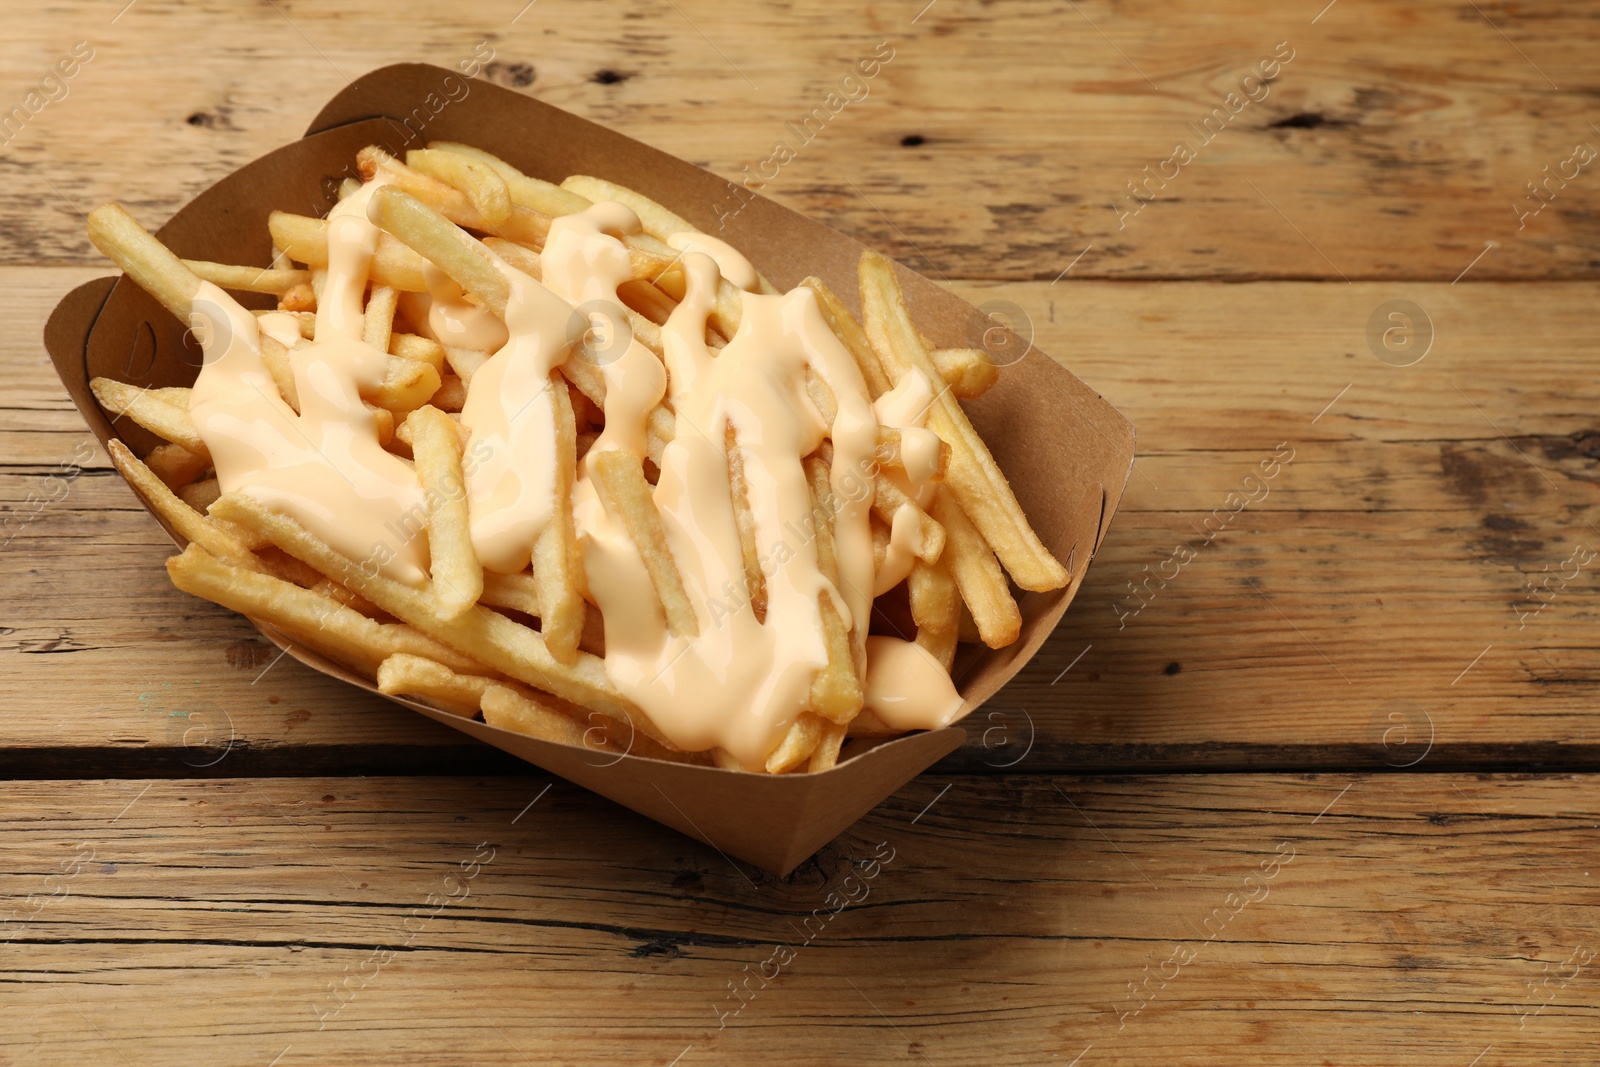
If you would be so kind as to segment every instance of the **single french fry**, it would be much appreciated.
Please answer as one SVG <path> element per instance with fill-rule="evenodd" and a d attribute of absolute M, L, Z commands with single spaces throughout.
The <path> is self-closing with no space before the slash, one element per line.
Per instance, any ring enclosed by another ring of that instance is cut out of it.
<path fill-rule="evenodd" d="M 995 555 L 976 528 L 947 490 L 941 487 L 932 505 L 933 514 L 945 529 L 947 538 L 944 558 L 984 643 L 991 648 L 1005 647 L 1015 642 L 1020 634 L 1021 615 Z"/>
<path fill-rule="evenodd" d="M 874 458 L 881 467 L 893 468 L 902 473 L 906 470 L 902 434 L 898 428 L 880 426 L 874 453 Z M 937 460 L 930 481 L 942 481 L 948 468 L 951 449 L 947 443 L 940 439 Z"/>
<path fill-rule="evenodd" d="M 279 298 L 279 310 L 286 311 L 295 314 L 314 314 L 317 307 L 317 293 L 310 280 L 290 287 Z"/>
<path fill-rule="evenodd" d="M 381 407 L 403 415 L 426 404 L 440 388 L 442 381 L 440 373 L 428 363 L 391 356 L 386 361 L 384 379 L 376 389 L 363 394 L 363 398 Z"/>
<path fill-rule="evenodd" d="M 794 770 L 809 759 L 823 739 L 824 735 L 833 724 L 819 716 L 808 712 L 802 712 L 792 725 L 778 746 L 765 762 L 765 768 L 768 773 L 778 774 Z"/>
<path fill-rule="evenodd" d="M 91 389 L 100 405 L 115 416 L 126 415 L 135 423 L 167 441 L 180 445 L 193 454 L 210 461 L 210 452 L 197 431 L 186 407 L 181 407 L 148 390 L 103 377 L 91 379 Z"/>
<path fill-rule="evenodd" d="M 326 267 L 328 262 L 327 233 L 329 224 L 324 220 L 274 210 L 269 216 L 268 225 L 274 244 L 285 251 L 292 259 L 312 267 Z M 426 262 L 421 255 L 388 234 L 380 234 L 369 272 L 371 284 L 390 286 L 408 292 L 427 292 L 424 272 Z"/>
<path fill-rule="evenodd" d="M 538 580 L 530 573 L 505 574 L 486 570 L 483 574 L 484 589 L 479 602 L 492 607 L 518 611 L 537 618 L 542 610 Z"/>
<path fill-rule="evenodd" d="M 952 393 L 959 398 L 968 399 L 984 395 L 999 379 L 999 370 L 983 350 L 972 348 L 944 348 L 940 349 L 930 349 L 929 356 L 945 382 L 949 384 Z"/>
<path fill-rule="evenodd" d="M 119 440 L 114 438 L 107 442 L 107 449 L 113 464 L 139 496 L 143 498 L 152 510 L 188 541 L 200 545 L 213 555 L 247 569 L 260 570 L 262 566 L 252 553 L 255 544 L 237 535 L 235 531 L 210 519 L 182 500 Z"/>
<path fill-rule="evenodd" d="M 633 210 L 640 219 L 644 232 L 664 242 L 675 232 L 698 232 L 694 226 L 659 203 L 625 186 L 599 178 L 583 175 L 571 175 L 560 184 L 563 189 L 579 194 L 591 202 L 610 201 L 621 203 Z"/>
<path fill-rule="evenodd" d="M 958 640 L 958 626 L 953 624 L 946 629 L 933 629 L 925 627 L 918 627 L 915 642 L 931 654 L 944 668 L 947 672 L 952 669 Z"/>
<path fill-rule="evenodd" d="M 423 174 L 444 182 L 463 193 L 471 205 L 489 226 L 502 226 L 511 218 L 513 206 L 505 180 L 485 162 L 463 154 L 427 149 L 413 149 L 406 153 L 406 165 Z"/>
<path fill-rule="evenodd" d="M 394 318 L 398 303 L 398 290 L 391 286 L 379 285 L 373 287 L 364 312 L 363 321 L 363 341 L 381 352 L 389 352 Z"/>
<path fill-rule="evenodd" d="M 945 483 L 1020 587 L 1037 591 L 1059 588 L 1069 583 L 1070 574 L 1043 545 L 1029 523 L 1003 473 L 957 401 L 948 391 L 939 391 L 928 413 L 928 425 L 953 448 Z M 934 382 L 942 380 L 911 322 L 891 264 L 881 256 L 868 250 L 862 254 L 859 269 L 866 333 L 891 376 L 897 379 L 916 368 Z"/>
<path fill-rule="evenodd" d="M 179 589 L 277 627 L 320 651 L 337 651 L 343 659 L 374 671 L 382 660 L 395 653 L 409 653 L 429 658 L 467 672 L 485 670 L 484 666 L 405 625 L 379 623 L 337 601 L 268 574 L 251 571 L 217 558 L 195 543 L 167 561 L 168 576 Z"/>
<path fill-rule="evenodd" d="M 542 270 L 539 253 L 525 245 L 499 237 L 489 236 L 483 239 L 484 245 L 509 264 L 535 280 L 542 280 Z"/>
<path fill-rule="evenodd" d="M 532 555 L 532 567 L 540 592 L 540 630 L 551 655 L 563 664 L 575 663 L 585 618 L 583 565 L 572 514 L 571 497 L 577 461 L 575 420 L 567 385 L 558 373 L 551 373 L 551 398 L 554 411 L 554 506 L 548 522 L 535 540 Z"/>
<path fill-rule="evenodd" d="M 807 773 L 819 773 L 830 769 L 837 764 L 840 750 L 848 731 L 848 724 L 830 723 L 823 727 L 823 733 L 809 759 L 806 768 Z"/>
<path fill-rule="evenodd" d="M 843 617 L 831 595 L 826 590 L 819 595 L 819 608 L 827 657 L 826 665 L 813 677 L 809 704 L 810 710 L 834 723 L 845 724 L 860 711 L 863 703 L 862 678 L 860 668 L 864 669 L 864 656 L 859 662 Z M 814 455 L 804 462 L 811 491 L 816 528 L 814 542 L 819 574 L 837 589 L 840 583 L 834 532 L 835 503 L 832 496 L 829 465 Z"/>
<path fill-rule="evenodd" d="M 258 310 L 251 312 L 259 318 L 266 315 L 288 315 L 295 320 L 301 338 L 309 340 L 315 338 L 315 312 L 304 311 L 264 310 Z"/>
<path fill-rule="evenodd" d="M 435 141 L 428 145 L 429 149 L 455 153 L 471 157 L 489 165 L 506 183 L 509 194 L 515 203 L 552 217 L 580 212 L 592 205 L 589 200 L 558 185 L 531 177 L 496 156 L 475 147 L 459 143 Z"/>
<path fill-rule="evenodd" d="M 334 600 L 376 621 L 388 621 L 389 617 L 364 598 L 327 578 L 312 570 L 312 574 L 318 579 L 303 587 L 318 594 Z M 273 546 L 273 552 L 310 571 L 309 567 Z"/>
<path fill-rule="evenodd" d="M 439 342 L 414 334 L 398 332 L 391 332 L 388 350 L 391 355 L 427 363 L 442 373 L 445 369 L 446 359 L 444 348 Z"/>
<path fill-rule="evenodd" d="M 428 540 L 433 597 L 442 617 L 454 619 L 476 604 L 483 590 L 483 571 L 475 553 L 470 532 L 466 485 L 462 470 L 460 441 L 455 425 L 444 412 L 428 405 L 411 412 L 405 423 L 411 434 L 416 470 L 428 504 Z"/>
<path fill-rule="evenodd" d="M 464 384 L 469 386 L 473 375 L 490 359 L 490 353 L 482 350 L 444 346 L 445 358 L 450 368 L 461 380 Z"/>
<path fill-rule="evenodd" d="M 467 718 L 476 718 L 484 692 L 497 684 L 496 679 L 480 675 L 462 675 L 434 660 L 398 652 L 384 659 L 377 668 L 375 680 L 380 691 L 386 694 L 418 697 L 433 703 L 446 710 Z"/>
<path fill-rule="evenodd" d="M 382 447 L 386 447 L 391 443 L 395 430 L 395 415 L 390 409 L 376 406 L 367 402 L 365 405 L 374 418 L 375 428 L 378 443 Z"/>
<path fill-rule="evenodd" d="M 664 610 L 669 628 L 680 637 L 699 636 L 698 619 L 685 591 L 670 549 L 651 490 L 642 470 L 643 457 L 617 449 L 590 453 L 586 458 L 587 468 L 604 504 L 623 524 L 638 551 Z"/>
<path fill-rule="evenodd" d="M 279 341 L 263 332 L 259 337 L 261 357 L 283 400 L 298 414 L 300 410 L 297 387 L 288 350 Z"/>
<path fill-rule="evenodd" d="M 755 516 L 750 504 L 749 486 L 744 467 L 744 452 L 738 447 L 737 432 L 731 421 L 725 428 L 725 452 L 727 459 L 730 491 L 736 528 L 738 532 L 749 607 L 758 622 L 764 623 L 767 612 L 767 594 L 765 577 L 760 565 Z"/>
<path fill-rule="evenodd" d="M 200 289 L 201 279 L 180 259 L 144 228 L 120 204 L 108 203 L 95 209 L 88 215 L 88 235 L 95 246 L 122 269 L 126 275 L 164 306 L 183 323 L 189 324 L 193 303 Z"/>
<path fill-rule="evenodd" d="M 214 477 L 186 485 L 176 490 L 177 496 L 185 503 L 198 512 L 204 513 L 221 494 L 220 482 Z"/>
<path fill-rule="evenodd" d="M 425 204 L 457 225 L 541 247 L 549 231 L 551 219 L 547 216 L 520 205 L 512 205 L 504 220 L 495 222 L 484 216 L 466 193 L 447 183 L 417 171 L 374 145 L 358 152 L 357 164 L 364 177 L 370 179 L 381 171 L 391 182 L 386 188 L 403 192 Z"/>
<path fill-rule="evenodd" d="M 874 400 L 890 390 L 894 384 L 873 349 L 870 341 L 856 318 L 829 287 L 817 277 L 811 276 L 800 283 L 814 292 L 824 319 L 858 366 L 868 387 L 869 397 Z"/>
<path fill-rule="evenodd" d="M 179 444 L 166 443 L 156 446 L 145 458 L 145 462 L 161 481 L 174 491 L 181 494 L 181 490 L 195 481 L 211 465 L 207 456 L 194 454 Z"/>
<path fill-rule="evenodd" d="M 382 229 L 437 266 L 497 315 L 504 317 L 510 294 L 510 284 L 495 264 L 492 253 L 480 242 L 444 215 L 396 186 L 385 186 L 374 193 L 368 207 L 368 217 Z"/>
<path fill-rule="evenodd" d="M 956 584 L 943 560 L 932 565 L 919 560 L 914 561 L 907 583 L 912 618 L 920 630 L 955 631 L 959 618 L 960 599 Z"/>
<path fill-rule="evenodd" d="M 936 562 L 944 550 L 946 536 L 942 526 L 913 501 L 885 471 L 880 470 L 875 479 L 876 490 L 873 511 L 877 516 L 892 527 L 895 514 L 903 507 L 914 509 L 918 524 L 918 546 L 915 552 L 919 560 L 929 563 Z"/>
<path fill-rule="evenodd" d="M 185 259 L 183 263 L 200 278 L 227 290 L 280 295 L 292 287 L 310 281 L 309 271 L 296 269 L 251 267 Z"/>
<path fill-rule="evenodd" d="M 447 412 L 458 413 L 463 409 L 466 397 L 466 386 L 458 376 L 451 374 L 446 374 L 441 376 L 441 384 L 431 398 L 432 404 Z"/>
<path fill-rule="evenodd" d="M 574 665 L 563 665 L 550 654 L 540 634 L 480 606 L 456 619 L 440 619 L 429 594 L 378 574 L 369 576 L 356 561 L 347 558 L 290 518 L 275 513 L 243 494 L 225 494 L 212 506 L 212 514 L 250 528 L 329 577 L 367 598 L 377 607 L 443 643 L 509 677 L 631 723 L 639 731 L 661 739 L 647 717 L 617 690 L 606 674 L 603 660 L 580 653 Z"/>
<path fill-rule="evenodd" d="M 579 722 L 530 697 L 504 686 L 490 686 L 479 700 L 485 723 L 491 726 L 527 735 L 543 740 L 575 747 L 585 747 L 586 727 Z"/>

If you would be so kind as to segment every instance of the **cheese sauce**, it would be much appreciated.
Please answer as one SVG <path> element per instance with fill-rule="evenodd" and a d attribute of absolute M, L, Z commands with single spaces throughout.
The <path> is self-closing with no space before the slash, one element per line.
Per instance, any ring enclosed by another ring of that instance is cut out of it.
<path fill-rule="evenodd" d="M 494 352 L 471 378 L 460 421 L 472 433 L 465 469 L 472 541 L 484 568 L 520 573 L 556 506 L 554 382 L 565 360 L 589 359 L 605 382 L 604 425 L 589 454 L 613 448 L 644 457 L 650 413 L 664 402 L 675 416 L 676 432 L 661 452 L 654 502 L 700 629 L 694 638 L 670 632 L 639 551 L 579 464 L 572 503 L 590 598 L 605 620 L 607 675 L 675 744 L 693 752 L 720 746 L 747 768 L 759 770 L 808 703 L 812 680 L 827 661 L 821 604 L 831 603 L 850 632 L 868 706 L 888 725 L 908 730 L 946 725 L 963 702 L 941 665 L 920 647 L 894 637 L 867 637 L 873 597 L 901 582 L 912 566 L 917 516 L 909 507 L 894 516 L 885 565 L 875 574 L 870 520 L 880 426 L 898 429 L 905 471 L 891 472 L 906 495 L 926 507 L 935 492 L 940 440 L 922 426 L 935 386 L 915 370 L 874 404 L 855 362 L 826 324 L 811 289 L 763 296 L 754 267 L 729 245 L 703 234 L 674 234 L 670 244 L 684 253 L 685 295 L 661 330 L 663 357 L 633 339 L 616 289 L 633 276 L 624 236 L 642 231 L 637 216 L 622 204 L 602 202 L 552 221 L 537 280 L 494 258 L 511 291 L 503 320 L 465 297 L 453 281 L 430 267 L 427 294 L 404 294 L 401 306 L 411 326 L 445 344 Z M 216 463 L 223 492 L 242 490 L 298 520 L 345 553 L 415 586 L 427 579 L 426 504 L 411 465 L 379 447 L 374 419 L 359 396 L 382 382 L 387 356 L 361 341 L 363 299 L 378 232 L 365 213 L 382 173 L 330 214 L 328 272 L 317 316 L 316 341 L 290 351 L 301 414 L 284 404 L 260 356 L 257 319 L 207 282 L 195 318 L 207 327 L 206 358 L 190 408 Z M 766 598 L 764 618 L 751 607 L 730 485 L 729 428 L 743 464 Z M 830 519 L 836 544 L 837 582 L 822 573 L 816 543 L 819 516 L 803 463 L 827 438 L 832 442 Z M 743 313 L 738 333 L 720 350 L 706 345 L 707 327 L 723 277 L 742 291 Z M 808 372 L 832 391 L 835 414 L 830 426 L 807 391 Z M 287 340 L 292 320 L 264 316 L 261 328 Z"/>

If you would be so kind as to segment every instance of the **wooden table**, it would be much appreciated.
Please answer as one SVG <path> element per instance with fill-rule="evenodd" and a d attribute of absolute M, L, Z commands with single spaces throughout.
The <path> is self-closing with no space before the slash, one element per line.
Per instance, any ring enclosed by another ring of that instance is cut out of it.
<path fill-rule="evenodd" d="M 65 0 L 6 12 L 0 105 L 26 108 L 0 148 L 0 540 L 0 852 L 5 908 L 0 1063 L 838 1063 L 1500 1064 L 1592 1061 L 1600 1028 L 1596 568 L 1600 425 L 1594 329 L 1600 175 L 1579 149 L 1598 146 L 1595 5 L 1158 2 L 721 6 L 694 0 L 415 5 Z M 85 241 L 81 212 L 114 197 L 152 225 L 239 164 L 294 137 L 353 75 L 394 61 L 495 55 L 484 74 L 732 176 L 885 42 L 893 59 L 764 190 L 993 307 L 1119 406 L 1139 428 L 1140 454 L 1120 515 L 1068 618 L 1041 655 L 971 723 L 970 744 L 779 881 L 408 713 L 283 662 L 240 618 L 170 589 L 159 565 L 171 547 L 99 453 L 53 376 L 38 337 L 49 307 L 74 284 L 109 271 Z M 876 869 L 866 901 L 813 918 L 845 873 Z M 71 79 L 26 96 L 82 40 L 93 53 Z M 1243 479 L 1275 452 L 1293 455 L 1262 492 Z M 438 908 L 445 875 L 474 869 L 469 895 Z"/>

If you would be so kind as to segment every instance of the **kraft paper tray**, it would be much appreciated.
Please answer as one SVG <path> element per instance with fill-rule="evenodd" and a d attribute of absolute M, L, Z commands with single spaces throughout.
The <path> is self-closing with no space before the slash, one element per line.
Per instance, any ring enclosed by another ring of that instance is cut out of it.
<path fill-rule="evenodd" d="M 708 232 L 730 241 L 782 290 L 815 273 L 854 307 L 860 243 L 695 166 L 534 99 L 430 65 L 403 64 L 377 70 L 352 83 L 323 108 L 302 140 L 267 154 L 207 189 L 159 230 L 160 238 L 185 258 L 266 265 L 272 252 L 265 219 L 273 209 L 325 216 L 341 178 L 352 173 L 357 150 L 374 143 L 399 156 L 432 140 L 462 141 L 485 148 L 532 175 L 557 182 L 573 172 L 597 175 L 641 190 Z M 850 742 L 835 769 L 816 774 L 767 776 L 608 754 L 536 740 L 397 697 L 387 697 L 764 869 L 784 875 L 914 776 L 960 745 L 966 734 L 957 726 L 877 743 Z M 1106 401 L 1043 352 L 1007 336 L 1007 351 L 1026 351 L 982 398 L 964 403 L 1045 544 L 1073 571 L 1074 581 L 1062 591 L 1021 594 L 1022 638 L 1006 650 L 964 649 L 955 671 L 966 714 L 992 696 L 1033 657 L 1063 614 L 1108 529 L 1132 466 L 1133 427 Z M 81 286 L 61 300 L 47 324 L 45 342 L 62 381 L 102 445 L 116 435 L 141 455 L 157 442 L 125 419 L 114 427 L 89 391 L 89 379 L 101 375 L 153 387 L 191 384 L 199 369 L 198 351 L 172 316 L 126 279 L 103 278 Z M 997 327 L 977 309 L 905 267 L 896 267 L 913 318 L 935 346 L 979 346 Z M 317 671 L 377 694 L 375 685 L 257 625 L 265 636 Z"/>

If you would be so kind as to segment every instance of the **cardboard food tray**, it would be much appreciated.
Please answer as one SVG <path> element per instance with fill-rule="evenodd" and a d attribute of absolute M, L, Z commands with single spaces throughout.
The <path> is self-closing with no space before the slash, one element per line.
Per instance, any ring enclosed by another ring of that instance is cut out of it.
<path fill-rule="evenodd" d="M 601 176 L 640 190 L 743 252 L 781 290 L 814 273 L 854 308 L 857 304 L 856 262 L 864 246 L 828 227 L 743 190 L 700 168 L 531 98 L 430 65 L 406 64 L 379 69 L 353 82 L 322 110 L 303 139 L 258 159 L 203 192 L 160 229 L 159 237 L 183 257 L 232 263 L 266 264 L 271 254 L 266 217 L 274 209 L 325 216 L 359 149 L 376 143 L 397 156 L 430 140 L 460 141 L 486 148 L 532 175 L 557 182 L 574 172 Z M 549 743 L 390 696 L 393 701 L 491 744 L 761 868 L 783 875 L 909 780 L 961 744 L 966 734 L 956 726 L 873 744 L 852 740 L 835 768 L 818 774 L 771 776 L 676 764 Z M 1132 466 L 1133 428 L 1112 406 L 1047 355 L 1035 348 L 1002 370 L 997 386 L 966 405 L 1043 541 L 1075 574 L 1068 589 L 1020 595 L 1022 638 L 1004 650 L 963 648 L 955 672 L 966 714 L 992 696 L 1035 654 L 1063 614 L 1110 523 Z M 150 387 L 192 384 L 200 363 L 199 350 L 172 316 L 125 278 L 87 282 L 60 301 L 46 328 L 45 341 L 60 378 L 101 443 L 119 435 L 140 455 L 158 442 L 126 419 L 113 425 L 90 394 L 89 379 L 101 375 Z M 915 272 L 896 266 L 914 321 L 936 346 L 980 346 L 996 323 Z M 376 694 L 374 684 L 258 625 L 263 634 L 303 664 Z M 1024 351 L 1027 343 L 1008 337 L 1007 351 Z M 270 296 L 243 300 L 267 308 Z"/>

